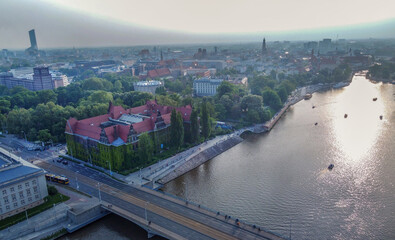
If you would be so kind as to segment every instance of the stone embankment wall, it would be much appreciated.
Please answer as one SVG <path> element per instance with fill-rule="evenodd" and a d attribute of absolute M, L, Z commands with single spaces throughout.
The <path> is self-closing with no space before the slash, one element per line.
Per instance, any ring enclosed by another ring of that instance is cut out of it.
<path fill-rule="evenodd" d="M 199 166 L 207 161 L 224 152 L 243 141 L 243 139 L 238 136 L 233 136 L 209 148 L 202 151 L 198 154 L 190 159 L 185 163 L 180 166 L 156 182 L 164 184 L 186 173 Z"/>

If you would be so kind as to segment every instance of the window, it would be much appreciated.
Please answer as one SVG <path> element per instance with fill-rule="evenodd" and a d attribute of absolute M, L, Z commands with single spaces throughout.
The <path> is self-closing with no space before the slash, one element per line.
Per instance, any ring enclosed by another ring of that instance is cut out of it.
<path fill-rule="evenodd" d="M 10 210 L 10 206 L 8 204 L 6 207 L 7 210 Z"/>
<path fill-rule="evenodd" d="M 13 194 L 10 196 L 12 197 L 12 201 L 16 201 L 17 199 L 16 200 L 16 196 L 17 195 Z"/>
<path fill-rule="evenodd" d="M 3 190 L 2 193 L 4 195 L 8 194 L 7 193 L 7 190 Z"/>
<path fill-rule="evenodd" d="M 14 192 L 14 187 L 11 187 L 10 190 L 12 192 Z"/>
<path fill-rule="evenodd" d="M 32 183 L 34 185 L 36 185 L 37 181 L 35 180 L 33 180 Z"/>
<path fill-rule="evenodd" d="M 21 200 L 21 205 L 24 205 L 25 204 L 25 200 Z"/>
<path fill-rule="evenodd" d="M 25 185 L 25 187 L 29 187 L 29 182 L 26 182 Z"/>
<path fill-rule="evenodd" d="M 18 186 L 18 190 L 21 190 L 22 189 L 22 185 L 19 184 Z"/>
<path fill-rule="evenodd" d="M 4 203 L 7 204 L 9 203 L 8 196 L 4 196 L 6 197 L 3 197 Z"/>
<path fill-rule="evenodd" d="M 33 189 L 34 193 L 37 193 L 38 191 L 38 190 L 37 186 L 34 186 Z"/>
<path fill-rule="evenodd" d="M 28 201 L 31 202 L 32 201 L 32 197 L 28 197 Z"/>
<path fill-rule="evenodd" d="M 24 196 L 23 191 L 20 191 L 19 194 L 20 198 L 24 198 Z"/>
<path fill-rule="evenodd" d="M 35 195 L 35 199 L 38 199 L 39 197 L 39 195 Z"/>
<path fill-rule="evenodd" d="M 3 212 L 2 208 L 0 208 L 0 214 L 4 213 Z"/>
<path fill-rule="evenodd" d="M 15 207 L 19 206 L 18 205 L 18 203 L 16 202 L 12 205 Z"/>
<path fill-rule="evenodd" d="M 31 194 L 31 190 L 30 189 L 26 189 L 27 195 L 30 196 Z"/>

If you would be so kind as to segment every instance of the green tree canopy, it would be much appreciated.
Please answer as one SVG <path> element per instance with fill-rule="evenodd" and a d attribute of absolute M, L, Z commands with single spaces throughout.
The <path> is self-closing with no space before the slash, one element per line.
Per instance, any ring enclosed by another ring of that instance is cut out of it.
<path fill-rule="evenodd" d="M 153 151 L 154 149 L 153 142 L 151 138 L 148 134 L 149 133 L 144 133 L 139 136 L 138 149 L 139 156 L 140 160 L 140 162 L 144 163 L 151 162 L 152 158 Z"/>

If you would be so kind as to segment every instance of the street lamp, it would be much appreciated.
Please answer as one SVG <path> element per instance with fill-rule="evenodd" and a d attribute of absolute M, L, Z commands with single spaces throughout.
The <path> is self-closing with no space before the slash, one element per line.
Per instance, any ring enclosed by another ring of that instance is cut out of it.
<path fill-rule="evenodd" d="M 100 203 L 101 201 L 101 196 L 100 187 L 100 183 L 98 183 L 98 187 L 99 199 Z"/>
<path fill-rule="evenodd" d="M 145 211 L 145 219 L 148 223 L 147 210 L 147 205 L 149 204 L 148 200 L 145 204 L 145 209 L 144 207 Z"/>
<path fill-rule="evenodd" d="M 183 182 L 181 183 L 185 185 L 185 196 L 186 202 L 188 202 L 188 198 L 186 197 L 188 197 L 187 184 L 186 182 Z"/>
<path fill-rule="evenodd" d="M 22 129 L 22 133 L 24 134 L 25 140 L 27 143 L 27 139 L 26 134 Z"/>
<path fill-rule="evenodd" d="M 110 161 L 107 161 L 109 164 L 110 175 L 112 176 L 111 165 Z"/>

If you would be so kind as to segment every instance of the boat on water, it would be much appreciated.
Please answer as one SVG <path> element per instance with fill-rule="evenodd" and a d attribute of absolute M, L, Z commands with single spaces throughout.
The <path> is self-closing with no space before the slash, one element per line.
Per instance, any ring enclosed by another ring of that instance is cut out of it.
<path fill-rule="evenodd" d="M 377 99 L 377 97 L 373 98 L 373 101 L 376 101 Z"/>
<path fill-rule="evenodd" d="M 334 166 L 334 164 L 330 164 L 328 167 L 329 170 L 332 170 Z"/>
<path fill-rule="evenodd" d="M 380 120 L 384 119 L 383 118 L 382 114 L 381 116 L 380 114 Z"/>
<path fill-rule="evenodd" d="M 348 114 L 346 114 L 345 113 L 344 118 L 347 118 L 348 116 Z"/>
<path fill-rule="evenodd" d="M 304 95 L 304 100 L 307 100 L 312 98 L 312 94 L 308 94 Z"/>
<path fill-rule="evenodd" d="M 318 122 L 316 122 L 315 125 L 318 125 Z"/>
<path fill-rule="evenodd" d="M 341 88 L 349 85 L 351 83 L 347 82 L 340 82 L 336 84 L 332 87 L 335 89 Z"/>

